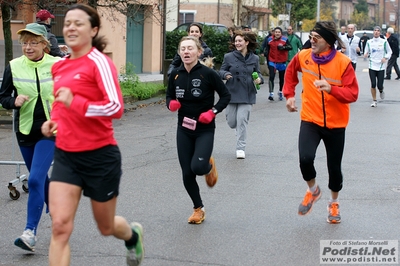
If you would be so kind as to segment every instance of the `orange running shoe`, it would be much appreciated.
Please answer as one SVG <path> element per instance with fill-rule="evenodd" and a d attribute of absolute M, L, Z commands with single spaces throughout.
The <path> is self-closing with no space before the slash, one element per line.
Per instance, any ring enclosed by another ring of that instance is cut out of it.
<path fill-rule="evenodd" d="M 321 191 L 318 185 L 317 186 L 316 190 L 313 194 L 308 188 L 302 203 L 299 205 L 298 214 L 300 215 L 304 215 L 308 214 L 311 210 L 313 206 L 313 205 L 321 196 Z"/>
<path fill-rule="evenodd" d="M 328 205 L 328 215 L 327 222 L 330 223 L 334 224 L 342 222 L 341 221 L 341 219 L 339 207 L 339 203 L 337 202 L 333 202 Z"/>
<path fill-rule="evenodd" d="M 209 163 L 210 163 L 212 167 L 209 173 L 205 175 L 205 179 L 207 184 L 209 187 L 213 187 L 217 182 L 218 180 L 218 173 L 215 165 L 215 161 L 213 157 L 211 157 Z"/>
<path fill-rule="evenodd" d="M 204 207 L 200 207 L 195 209 L 194 210 L 193 214 L 189 217 L 188 222 L 188 223 L 193 224 L 200 224 L 204 221 L 205 217 L 205 212 Z"/>

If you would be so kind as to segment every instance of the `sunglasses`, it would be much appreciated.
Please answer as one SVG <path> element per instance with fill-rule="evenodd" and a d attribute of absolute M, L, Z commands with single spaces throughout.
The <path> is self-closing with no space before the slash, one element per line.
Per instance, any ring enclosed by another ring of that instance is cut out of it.
<path fill-rule="evenodd" d="M 311 40 L 316 43 L 318 42 L 318 40 L 322 39 L 322 37 L 318 35 L 311 35 L 310 33 L 309 38 L 310 42 Z"/>

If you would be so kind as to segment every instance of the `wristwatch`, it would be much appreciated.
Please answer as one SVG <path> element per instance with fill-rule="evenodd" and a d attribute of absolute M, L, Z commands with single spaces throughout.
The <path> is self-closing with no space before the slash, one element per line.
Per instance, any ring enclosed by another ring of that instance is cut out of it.
<path fill-rule="evenodd" d="M 218 112 L 218 110 L 213 107 L 212 110 L 214 114 L 217 114 Z"/>

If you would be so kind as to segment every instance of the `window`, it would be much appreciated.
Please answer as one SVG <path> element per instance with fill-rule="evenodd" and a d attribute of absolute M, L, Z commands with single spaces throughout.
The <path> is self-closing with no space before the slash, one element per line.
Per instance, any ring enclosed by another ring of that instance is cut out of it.
<path fill-rule="evenodd" d="M 15 6 L 15 9 L 14 9 L 10 7 L 11 20 L 14 21 L 23 21 L 24 19 L 23 20 L 22 4 L 20 4 Z"/>
<path fill-rule="evenodd" d="M 191 10 L 181 10 L 179 14 L 179 18 L 178 25 L 185 23 L 191 23 L 195 21 L 194 19 L 196 12 L 197 11 Z"/>

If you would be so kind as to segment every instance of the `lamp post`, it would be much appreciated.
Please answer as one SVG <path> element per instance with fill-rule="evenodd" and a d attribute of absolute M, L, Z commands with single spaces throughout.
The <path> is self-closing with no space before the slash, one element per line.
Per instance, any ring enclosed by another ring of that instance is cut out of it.
<path fill-rule="evenodd" d="M 288 12 L 289 18 L 289 23 L 288 23 L 290 27 L 290 15 L 292 4 L 290 3 L 286 3 L 286 8 Z"/>

